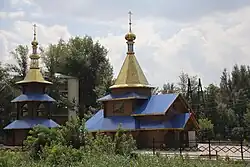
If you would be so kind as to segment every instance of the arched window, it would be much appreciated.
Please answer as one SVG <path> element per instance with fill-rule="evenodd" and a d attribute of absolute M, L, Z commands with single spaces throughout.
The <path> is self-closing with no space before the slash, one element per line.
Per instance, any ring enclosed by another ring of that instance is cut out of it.
<path fill-rule="evenodd" d="M 22 106 L 21 111 L 21 116 L 24 117 L 28 117 L 28 105 L 26 104 Z"/>
<path fill-rule="evenodd" d="M 46 110 L 45 112 L 45 106 L 42 102 L 41 105 L 40 103 L 37 109 L 37 115 L 43 117 L 41 116 L 45 116 L 46 112 L 45 114 Z"/>

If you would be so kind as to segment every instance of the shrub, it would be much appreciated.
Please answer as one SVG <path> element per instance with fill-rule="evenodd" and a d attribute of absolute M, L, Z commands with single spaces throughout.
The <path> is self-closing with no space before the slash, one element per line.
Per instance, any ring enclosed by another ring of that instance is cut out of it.
<path fill-rule="evenodd" d="M 232 138 L 233 140 L 237 140 L 238 141 L 243 139 L 244 137 L 244 128 L 242 127 L 236 127 L 232 129 Z"/>
<path fill-rule="evenodd" d="M 45 147 L 43 151 L 42 157 L 46 165 L 51 166 L 70 166 L 73 162 L 77 162 L 81 161 L 83 157 L 83 153 L 81 150 L 75 149 L 71 147 L 61 145 L 57 144 L 59 145 L 47 146 Z"/>
<path fill-rule="evenodd" d="M 61 127 L 60 131 L 59 132 L 62 138 L 60 139 L 68 146 L 72 146 L 74 148 L 80 148 L 80 146 L 84 145 L 85 125 L 85 121 L 79 121 L 81 120 L 77 117 L 75 118 L 73 118 L 66 122 L 66 125 Z"/>
<path fill-rule="evenodd" d="M 47 145 L 49 146 L 53 143 L 51 142 L 60 142 L 60 138 L 58 132 L 57 134 L 57 129 L 51 129 L 41 126 L 36 126 L 29 132 L 29 136 L 28 136 L 26 141 L 24 143 L 30 151 L 30 155 L 34 158 L 39 158 L 39 154 L 42 152 L 42 148 Z"/>
<path fill-rule="evenodd" d="M 51 129 L 44 127 L 38 126 L 31 130 L 30 134 L 24 144 L 29 148 L 31 157 L 37 159 L 42 157 L 40 156 L 44 156 L 43 149 L 46 145 L 46 152 L 53 148 L 53 149 L 57 148 L 59 144 L 65 147 L 79 149 L 83 146 L 85 152 L 95 152 L 96 154 L 100 153 L 113 154 L 128 155 L 136 149 L 136 143 L 132 136 L 124 132 L 120 127 L 116 133 L 113 140 L 112 137 L 100 132 L 96 133 L 95 137 L 90 133 L 88 133 L 85 127 L 85 120 L 80 121 L 78 117 L 77 119 L 72 119 L 59 129 Z"/>
<path fill-rule="evenodd" d="M 198 132 L 198 135 L 199 139 L 204 140 L 206 140 L 211 139 L 214 135 L 214 133 L 213 129 L 214 125 L 211 122 L 211 120 L 209 120 L 206 118 L 204 119 L 200 119 L 198 120 L 200 128 Z"/>
<path fill-rule="evenodd" d="M 119 128 L 116 133 L 115 136 L 114 142 L 115 144 L 115 153 L 118 154 L 125 155 L 129 155 L 132 151 L 136 150 L 136 142 L 133 138 L 131 134 L 126 134 L 119 126 Z"/>
<path fill-rule="evenodd" d="M 101 153 L 113 154 L 115 149 L 115 146 L 113 142 L 111 137 L 103 133 L 97 132 L 94 138 L 90 133 L 87 138 L 88 142 L 86 144 L 85 148 L 88 148 L 89 151 L 95 153 Z"/>

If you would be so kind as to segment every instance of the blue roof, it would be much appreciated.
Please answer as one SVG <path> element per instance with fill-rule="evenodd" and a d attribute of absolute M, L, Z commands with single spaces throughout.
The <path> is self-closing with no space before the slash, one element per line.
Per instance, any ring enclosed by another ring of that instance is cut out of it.
<path fill-rule="evenodd" d="M 146 129 L 148 130 L 152 129 L 173 128 L 177 129 L 178 128 L 184 128 L 187 122 L 191 115 L 190 113 L 185 113 L 174 116 L 171 120 L 167 121 L 162 121 L 142 120 L 137 120 L 136 117 L 128 116 L 114 116 L 106 117 L 104 118 L 103 110 L 100 110 L 92 117 L 88 120 L 87 119 L 86 126 L 87 130 L 92 131 L 114 131 L 118 129 L 120 124 L 122 129 L 127 130 L 142 130 Z"/>
<path fill-rule="evenodd" d="M 140 121 L 140 129 L 148 129 L 152 128 L 156 129 L 165 128 L 171 128 L 173 129 L 184 128 L 187 122 L 191 115 L 191 113 L 182 113 L 184 114 L 179 114 L 173 117 L 171 120 L 167 121 L 154 121 L 146 120 Z"/>
<path fill-rule="evenodd" d="M 16 120 L 11 123 L 4 128 L 5 130 L 10 129 L 31 129 L 36 126 L 39 125 L 46 126 L 44 127 L 53 128 L 61 126 L 57 124 L 57 123 L 50 119 L 46 119 L 38 118 L 36 119 L 28 119 L 20 120 Z"/>
<path fill-rule="evenodd" d="M 105 117 L 104 119 L 104 115 L 103 110 L 100 110 L 92 117 L 86 122 L 86 128 L 90 131 L 96 131 L 100 130 L 105 131 L 111 131 L 116 130 L 120 127 L 119 126 L 123 129 L 128 130 L 132 129 L 136 129 L 136 125 L 135 120 L 133 117 L 129 116 L 115 116 Z"/>
<path fill-rule="evenodd" d="M 55 100 L 48 95 L 46 94 L 23 94 L 19 96 L 12 100 L 11 102 L 18 102 L 33 101 L 37 101 L 50 102 L 54 102 Z"/>
<path fill-rule="evenodd" d="M 149 115 L 160 114 L 164 114 L 171 105 L 179 95 L 180 94 L 163 94 L 159 95 L 154 95 L 149 98 L 144 104 L 135 110 L 134 115 Z"/>
<path fill-rule="evenodd" d="M 113 95 L 109 94 L 97 100 L 100 101 L 106 101 L 111 100 L 126 99 L 148 99 L 148 97 L 143 95 L 140 95 L 134 92 L 129 92 L 131 93 L 127 93 L 120 95 Z"/>

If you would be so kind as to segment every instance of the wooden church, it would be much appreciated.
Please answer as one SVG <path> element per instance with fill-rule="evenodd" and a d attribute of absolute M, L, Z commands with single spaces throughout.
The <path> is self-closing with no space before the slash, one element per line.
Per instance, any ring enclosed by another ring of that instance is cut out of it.
<path fill-rule="evenodd" d="M 195 132 L 198 128 L 198 124 L 189 106 L 180 94 L 168 94 L 152 95 L 152 90 L 155 88 L 149 84 L 136 58 L 134 51 L 134 43 L 136 36 L 131 30 L 131 15 L 130 13 L 129 31 L 125 36 L 128 49 L 127 51 L 127 55 L 116 80 L 114 85 L 110 87 L 111 93 L 99 99 L 97 99 L 103 103 L 103 108 L 94 115 L 88 120 L 86 122 L 86 128 L 91 132 L 103 132 L 113 136 L 121 125 L 121 128 L 132 134 L 136 141 L 139 148 L 148 148 L 153 146 L 153 138 L 156 140 L 155 147 L 159 147 L 163 144 L 168 147 L 176 147 L 179 143 L 180 139 L 188 145 L 195 140 Z"/>
<path fill-rule="evenodd" d="M 22 94 L 11 101 L 11 102 L 16 104 L 16 119 L 5 127 L 4 126 L 5 134 L 5 140 L 4 145 L 13 145 L 15 146 L 22 145 L 28 134 L 29 130 L 35 126 L 40 125 L 51 128 L 58 127 L 60 126 L 51 119 L 52 114 L 51 113 L 50 106 L 52 102 L 56 101 L 46 93 L 46 87 L 52 84 L 51 82 L 45 80 L 42 75 L 40 71 L 39 64 L 39 60 L 40 56 L 37 52 L 38 47 L 38 43 L 36 39 L 36 30 L 34 25 L 34 38 L 32 42 L 32 53 L 30 56 L 30 68 L 25 76 L 24 80 L 15 83 L 22 88 Z"/>

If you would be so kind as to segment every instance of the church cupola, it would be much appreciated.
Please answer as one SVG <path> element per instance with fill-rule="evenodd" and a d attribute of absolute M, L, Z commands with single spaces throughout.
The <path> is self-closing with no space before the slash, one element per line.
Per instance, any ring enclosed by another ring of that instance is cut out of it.
<path fill-rule="evenodd" d="M 134 45 L 136 37 L 136 36 L 132 31 L 132 24 L 131 17 L 132 13 L 130 11 L 129 13 L 129 32 L 125 35 L 125 39 L 127 40 L 128 49 L 127 50 L 127 55 L 119 73 L 116 80 L 114 85 L 110 87 L 111 89 L 120 88 L 149 88 L 149 89 L 153 88 L 148 82 L 136 58 L 134 50 Z"/>

